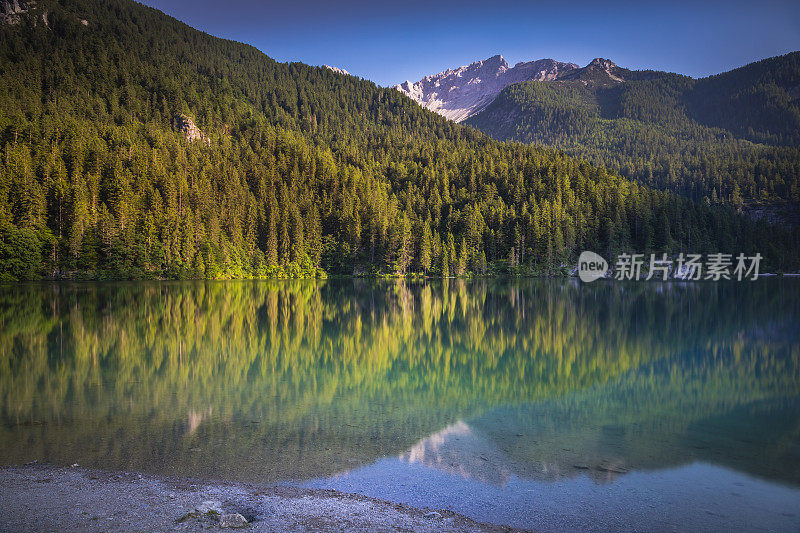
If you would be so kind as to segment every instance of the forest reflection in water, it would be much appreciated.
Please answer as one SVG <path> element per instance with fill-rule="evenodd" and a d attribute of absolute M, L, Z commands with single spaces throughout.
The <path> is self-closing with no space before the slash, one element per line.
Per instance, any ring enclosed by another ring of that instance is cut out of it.
<path fill-rule="evenodd" d="M 390 457 L 497 485 L 516 478 L 551 481 L 587 474 L 597 482 L 609 482 L 632 471 L 650 471 L 701 461 L 792 485 L 800 485 L 800 281 L 775 279 L 749 283 L 629 283 L 538 280 L 265 282 L 42 284 L 0 286 L 0 462 L 18 464 L 36 459 L 55 463 L 242 481 L 271 482 L 325 477 Z"/>

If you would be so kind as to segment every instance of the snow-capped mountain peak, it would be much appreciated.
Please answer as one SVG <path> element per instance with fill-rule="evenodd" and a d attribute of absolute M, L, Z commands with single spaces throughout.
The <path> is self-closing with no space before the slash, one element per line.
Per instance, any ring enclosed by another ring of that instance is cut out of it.
<path fill-rule="evenodd" d="M 575 64 L 558 62 L 551 59 L 544 59 L 528 62 L 520 62 L 511 68 L 502 55 L 498 55 L 453 69 L 449 69 L 438 74 L 427 76 L 416 82 L 407 81 L 394 87 L 425 107 L 459 123 L 484 109 L 505 87 L 513 83 L 532 80 L 539 81 L 553 80 L 561 74 L 579 68 Z"/>

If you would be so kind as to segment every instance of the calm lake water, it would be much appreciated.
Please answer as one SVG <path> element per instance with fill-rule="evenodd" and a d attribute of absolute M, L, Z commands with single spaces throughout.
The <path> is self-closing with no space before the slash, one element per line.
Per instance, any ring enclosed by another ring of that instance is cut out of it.
<path fill-rule="evenodd" d="M 582 283 L 546 280 L 408 283 L 363 281 L 64 284 L 0 285 L 0 463 L 19 464 L 34 460 L 204 478 L 334 488 L 427 507 L 452 509 L 480 520 L 543 530 L 800 531 L 800 279 L 768 279 L 737 283 Z"/>

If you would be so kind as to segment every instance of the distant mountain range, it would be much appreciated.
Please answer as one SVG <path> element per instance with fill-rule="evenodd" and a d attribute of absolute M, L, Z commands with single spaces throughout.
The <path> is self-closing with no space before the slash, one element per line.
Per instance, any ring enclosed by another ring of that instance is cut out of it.
<path fill-rule="evenodd" d="M 607 87 L 623 81 L 630 71 L 621 68 L 608 59 L 596 58 L 584 68 L 580 68 L 575 64 L 546 59 L 518 63 L 511 68 L 502 55 L 496 55 L 485 60 L 477 61 L 471 64 L 428 76 L 414 83 L 407 81 L 395 87 L 425 107 L 457 122 L 461 122 L 485 109 L 505 87 L 517 83 L 531 81 L 577 80 L 590 87 Z"/>
<path fill-rule="evenodd" d="M 474 127 L 496 138 L 556 148 L 652 186 L 714 203 L 729 203 L 756 216 L 767 216 L 774 220 L 797 222 L 800 188 L 800 53 L 794 53 L 761 61 L 725 73 L 700 79 L 667 72 L 626 70 L 608 59 L 596 58 L 583 68 L 549 59 L 519 64 L 510 70 L 501 55 L 395 87 L 425 107 L 454 120 Z M 764 211 L 763 206 L 781 205 L 780 212 Z"/>
<path fill-rule="evenodd" d="M 637 82 L 654 82 L 668 80 L 682 85 L 696 96 L 693 102 L 686 102 L 698 120 L 712 126 L 721 126 L 735 131 L 753 129 L 749 134 L 754 142 L 766 142 L 770 144 L 800 144 L 800 51 L 783 56 L 764 60 L 721 74 L 697 80 L 682 75 L 659 71 L 633 71 L 619 66 L 609 59 L 595 58 L 582 69 L 575 64 L 546 59 L 517 63 L 513 68 L 499 55 L 464 66 L 427 76 L 416 82 L 406 81 L 394 87 L 425 107 L 457 122 L 461 122 L 483 111 L 509 85 L 526 82 L 554 82 L 550 86 L 564 86 L 576 81 L 594 93 Z"/>
<path fill-rule="evenodd" d="M 622 118 L 660 125 L 677 122 L 694 121 L 697 125 L 728 130 L 734 136 L 761 144 L 792 146 L 800 145 L 800 51 L 786 55 L 763 60 L 728 72 L 700 79 L 661 71 L 633 71 L 620 67 L 608 59 L 596 58 L 585 67 L 565 70 L 553 78 L 521 80 L 525 82 L 547 82 L 540 87 L 547 87 L 551 94 L 526 100 L 527 106 L 548 107 L 552 104 L 549 100 L 558 93 L 559 104 L 564 106 L 595 107 L 603 118 Z M 468 115 L 473 116 L 486 109 L 488 105 Z"/>

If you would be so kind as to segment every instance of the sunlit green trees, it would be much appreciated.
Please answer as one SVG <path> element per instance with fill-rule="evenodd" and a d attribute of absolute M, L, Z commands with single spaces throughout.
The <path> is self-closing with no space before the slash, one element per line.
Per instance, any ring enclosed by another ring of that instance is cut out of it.
<path fill-rule="evenodd" d="M 51 6 L 51 28 L 26 22 L 0 30 L 0 220 L 4 223 L 0 271 L 7 280 L 48 275 L 82 278 L 246 278 L 314 276 L 324 271 L 343 274 L 413 274 L 470 276 L 506 272 L 512 248 L 516 272 L 526 274 L 561 271 L 584 248 L 609 253 L 617 250 L 763 253 L 767 269 L 796 269 L 800 262 L 799 233 L 747 220 L 727 208 L 696 203 L 622 179 L 607 170 L 537 147 L 501 143 L 423 109 L 397 91 L 303 64 L 279 64 L 253 48 L 204 35 L 152 9 L 125 0 L 69 2 Z M 191 118 L 206 136 L 190 143 L 172 122 L 178 113 Z"/>

